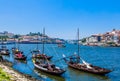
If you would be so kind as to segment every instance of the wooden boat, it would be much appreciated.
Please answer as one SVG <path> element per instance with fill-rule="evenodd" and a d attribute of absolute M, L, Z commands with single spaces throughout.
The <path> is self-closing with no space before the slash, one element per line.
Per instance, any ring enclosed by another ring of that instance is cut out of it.
<path fill-rule="evenodd" d="M 14 58 L 17 60 L 26 60 L 27 57 L 24 55 L 23 56 L 23 52 L 19 51 L 18 52 L 14 54 Z"/>
<path fill-rule="evenodd" d="M 46 54 L 42 54 L 41 55 L 40 50 L 33 50 L 31 53 L 34 55 L 31 57 L 35 58 L 44 59 L 45 56 L 49 61 L 53 56 L 47 56 Z"/>
<path fill-rule="evenodd" d="M 9 49 L 8 50 L 6 46 L 1 46 L 0 53 L 2 55 L 9 55 L 10 54 Z"/>
<path fill-rule="evenodd" d="M 51 64 L 48 60 L 46 56 L 43 56 L 44 58 L 45 59 L 41 59 L 33 58 L 33 62 L 35 67 L 36 68 L 44 72 L 54 75 L 58 75 L 58 76 L 63 74 L 65 71 L 65 70 L 58 67 L 53 64 Z M 43 35 L 45 35 L 45 29 L 43 32 Z M 44 45 L 43 46 L 43 55 L 44 53 Z M 44 44 L 44 42 L 42 43 Z"/>
<path fill-rule="evenodd" d="M 67 63 L 69 67 L 80 70 L 81 71 L 87 72 L 95 74 L 104 75 L 110 72 L 112 71 L 110 70 L 96 66 L 91 65 L 93 64 L 83 63 L 84 64 L 80 63 L 76 62 L 76 63 L 72 61 L 67 61 L 69 62 L 65 62 Z"/>
<path fill-rule="evenodd" d="M 59 76 L 63 74 L 66 70 L 60 68 L 55 66 L 56 65 L 48 63 L 44 63 L 37 61 L 33 61 L 35 68 L 36 68 L 42 71 L 50 74 Z M 40 60 L 40 59 L 39 58 L 39 60 Z"/>
<path fill-rule="evenodd" d="M 69 67 L 82 71 L 91 73 L 95 74 L 104 75 L 110 72 L 111 72 L 111 70 L 104 68 L 96 66 L 95 66 L 84 61 L 79 55 L 79 42 L 78 45 L 78 54 L 75 54 L 69 57 L 68 56 L 69 60 L 68 61 L 67 56 L 66 58 L 64 54 L 63 56 L 65 61 L 68 65 Z M 78 30 L 78 42 L 79 40 L 79 28 Z M 81 61 L 83 63 L 80 63 L 80 59 Z"/>
<path fill-rule="evenodd" d="M 12 53 L 14 54 L 14 58 L 17 60 L 19 60 L 26 61 L 27 57 L 23 54 L 23 52 L 18 49 L 19 47 L 18 48 L 14 47 L 12 49 Z M 18 44 L 18 46 L 19 46 L 19 45 Z"/>

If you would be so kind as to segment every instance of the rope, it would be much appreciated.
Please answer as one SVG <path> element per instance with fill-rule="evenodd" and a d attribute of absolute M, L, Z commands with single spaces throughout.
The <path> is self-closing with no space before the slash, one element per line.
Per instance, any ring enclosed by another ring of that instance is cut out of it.
<path fill-rule="evenodd" d="M 57 52 L 53 46 L 53 45 L 52 43 L 52 47 L 54 51 L 57 56 L 58 58 L 59 56 Z M 63 64 L 60 60 L 60 64 L 62 65 L 63 68 L 65 66 Z"/>
<path fill-rule="evenodd" d="M 46 47 L 46 49 L 48 52 L 49 54 L 50 52 L 50 50 L 49 52 L 48 47 Z"/>

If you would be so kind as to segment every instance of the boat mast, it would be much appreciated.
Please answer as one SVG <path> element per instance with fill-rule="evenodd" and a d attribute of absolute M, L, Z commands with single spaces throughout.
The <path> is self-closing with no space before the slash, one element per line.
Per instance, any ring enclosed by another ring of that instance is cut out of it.
<path fill-rule="evenodd" d="M 38 33 L 37 36 L 37 51 L 38 49 L 38 39 L 39 41 L 38 37 Z"/>
<path fill-rule="evenodd" d="M 1 35 L 1 46 L 3 46 L 3 37 Z"/>
<path fill-rule="evenodd" d="M 3 36 L 1 36 L 2 42 L 1 40 L 2 46 L 1 44 L 2 48 L 4 45 L 4 41 Z"/>
<path fill-rule="evenodd" d="M 44 55 L 44 47 L 45 39 L 44 41 L 45 32 L 45 28 L 43 28 L 43 33 L 42 37 L 43 41 L 42 39 L 43 44 L 43 48 L 42 52 Z"/>
<path fill-rule="evenodd" d="M 20 39 L 18 39 L 18 44 L 17 42 L 18 46 L 17 45 L 18 49 L 20 48 L 19 44 L 20 46 Z"/>
<path fill-rule="evenodd" d="M 15 37 L 14 35 L 14 48 L 16 48 L 16 44 Z"/>
<path fill-rule="evenodd" d="M 43 28 L 43 48 L 42 52 L 43 50 L 42 54 L 44 54 L 44 50 L 45 38 L 44 40 L 45 34 L 45 28 Z M 45 59 L 49 65 L 49 62 L 47 58 L 46 57 L 45 55 Z M 50 64 L 49 67 L 51 67 Z"/>
<path fill-rule="evenodd" d="M 79 28 L 77 29 L 78 41 L 77 39 L 78 47 L 78 56 L 80 56 L 79 53 L 80 52 L 79 47 L 80 49 L 79 42 Z"/>

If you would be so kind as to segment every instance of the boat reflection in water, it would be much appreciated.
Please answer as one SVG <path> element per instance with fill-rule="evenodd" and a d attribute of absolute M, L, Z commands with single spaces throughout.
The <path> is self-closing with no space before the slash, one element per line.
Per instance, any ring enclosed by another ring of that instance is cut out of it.
<path fill-rule="evenodd" d="M 81 71 L 79 71 L 70 67 L 68 69 L 69 74 L 72 76 L 71 78 L 76 81 L 111 81 L 109 77 L 107 76 L 98 75 L 94 74 Z"/>
<path fill-rule="evenodd" d="M 38 74 L 39 72 L 39 75 L 47 79 L 49 79 L 53 81 L 66 81 L 64 75 L 60 76 L 55 76 L 44 72 L 36 68 L 35 69 L 35 70 Z"/>

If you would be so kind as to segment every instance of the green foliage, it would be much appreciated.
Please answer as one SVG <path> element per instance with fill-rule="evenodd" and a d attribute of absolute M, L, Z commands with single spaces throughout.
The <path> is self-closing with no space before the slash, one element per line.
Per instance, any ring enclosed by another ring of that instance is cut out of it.
<path fill-rule="evenodd" d="M 111 44 L 109 45 L 115 44 L 115 42 L 107 42 L 107 44 Z"/>
<path fill-rule="evenodd" d="M 39 32 L 35 33 L 29 32 L 31 33 L 27 34 L 27 36 L 33 36 L 37 35 L 42 36 L 42 33 Z"/>
<path fill-rule="evenodd" d="M 86 38 L 84 38 L 80 41 L 83 43 L 87 42 L 86 41 Z"/>
<path fill-rule="evenodd" d="M 109 46 L 119 46 L 114 42 L 107 42 L 106 44 Z"/>
<path fill-rule="evenodd" d="M 12 81 L 10 79 L 10 75 L 7 74 L 7 73 L 2 70 L 2 68 L 0 68 L 0 81 Z"/>
<path fill-rule="evenodd" d="M 6 40 L 10 37 L 6 36 L 0 36 L 0 41 L 8 41 Z"/>
<path fill-rule="evenodd" d="M 22 35 L 17 35 L 17 34 L 13 36 L 13 38 L 17 38 L 16 39 L 20 37 Z"/>

